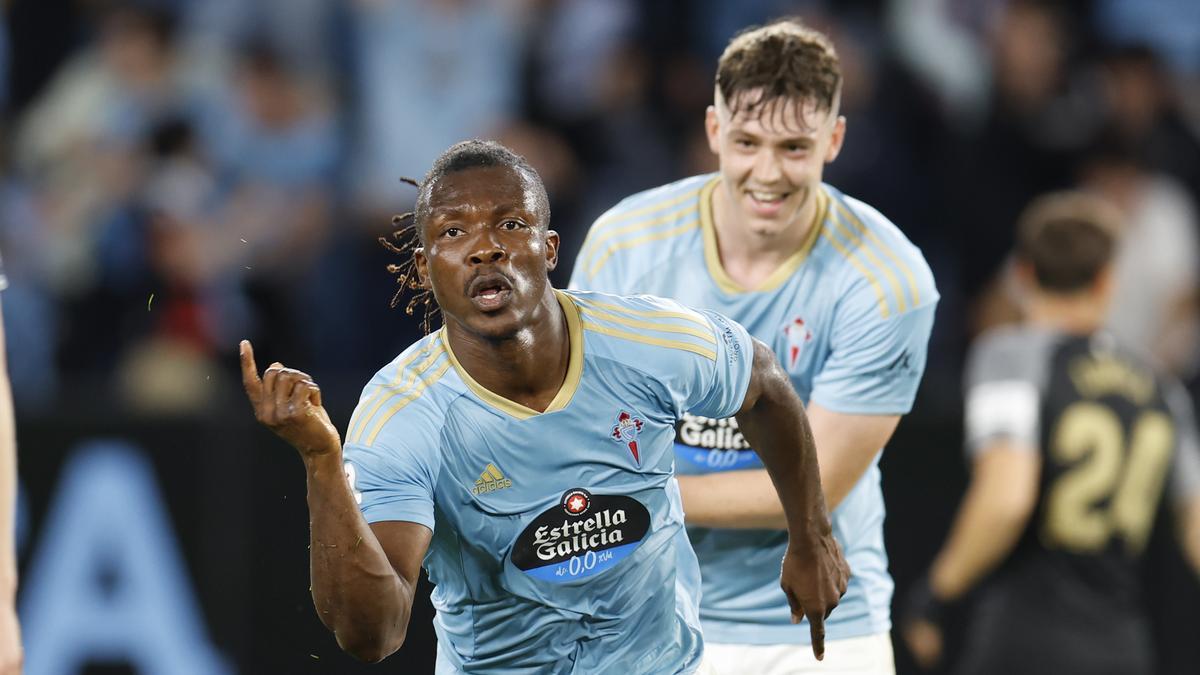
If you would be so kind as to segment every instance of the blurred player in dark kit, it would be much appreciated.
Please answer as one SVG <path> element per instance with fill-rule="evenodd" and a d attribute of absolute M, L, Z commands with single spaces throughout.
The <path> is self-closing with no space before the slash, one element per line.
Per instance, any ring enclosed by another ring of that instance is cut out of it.
<path fill-rule="evenodd" d="M 1156 372 L 1144 358 L 1123 348 L 1101 329 L 1112 291 L 1111 260 L 1123 224 L 1110 205 L 1084 193 L 1055 193 L 1033 202 L 1018 224 L 1017 266 L 1025 312 L 1024 323 L 983 334 L 971 350 L 966 375 L 966 442 L 973 476 L 949 535 L 925 579 L 908 596 L 900 629 L 919 663 L 930 667 L 940 660 L 942 649 L 940 622 L 945 605 L 979 587 L 957 673 L 1076 673 L 1126 675 L 1152 672 L 1153 660 L 1149 621 L 1142 608 L 1137 566 L 1161 504 L 1177 506 L 1185 554 L 1200 572 L 1200 455 L 1191 401 L 1179 383 Z"/>

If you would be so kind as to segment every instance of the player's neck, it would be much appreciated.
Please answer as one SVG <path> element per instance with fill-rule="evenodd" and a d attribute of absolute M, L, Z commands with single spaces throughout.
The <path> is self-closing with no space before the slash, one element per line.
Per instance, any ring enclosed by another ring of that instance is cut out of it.
<path fill-rule="evenodd" d="M 1105 308 L 1092 297 L 1085 295 L 1059 295 L 1040 293 L 1033 293 L 1028 299 L 1026 305 L 1026 322 L 1030 324 L 1072 334 L 1090 334 L 1101 328 L 1104 324 L 1106 316 Z"/>
<path fill-rule="evenodd" d="M 813 197 L 808 199 L 790 225 L 777 231 L 756 230 L 745 225 L 723 189 L 719 187 L 712 192 L 713 225 L 716 232 L 717 250 L 722 266 L 729 277 L 743 287 L 749 289 L 757 288 L 804 245 L 815 223 L 818 198 Z"/>
<path fill-rule="evenodd" d="M 553 291 L 548 287 L 534 320 L 511 336 L 501 339 L 488 338 L 471 332 L 453 320 L 447 320 L 447 339 L 460 365 L 478 384 L 494 394 L 537 411 L 544 411 L 554 399 L 566 378 L 570 354 L 570 337 L 564 312 Z"/>

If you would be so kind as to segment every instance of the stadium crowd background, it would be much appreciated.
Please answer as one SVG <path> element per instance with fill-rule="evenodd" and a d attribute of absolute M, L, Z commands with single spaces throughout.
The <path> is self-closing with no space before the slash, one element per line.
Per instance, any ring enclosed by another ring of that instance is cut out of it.
<path fill-rule="evenodd" d="M 884 459 L 889 545 L 899 585 L 925 565 L 944 531 L 962 483 L 960 375 L 965 348 L 979 330 L 1015 316 L 1003 279 L 1019 210 L 1046 190 L 1080 185 L 1110 197 L 1130 219 L 1118 261 L 1114 333 L 1154 354 L 1195 388 L 1200 357 L 1200 232 L 1200 6 L 1192 0 L 1098 0 L 1054 3 L 1019 0 L 843 0 L 836 2 L 633 0 L 20 0 L 4 3 L 1 35 L 0 250 L 10 285 L 2 300 L 21 445 L 22 479 L 36 486 L 52 485 L 54 470 L 24 428 L 126 428 L 194 420 L 229 426 L 289 467 L 292 458 L 251 429 L 236 377 L 236 342 L 250 337 L 263 358 L 301 366 L 321 381 L 335 422 L 343 429 L 363 382 L 420 333 L 420 319 L 387 307 L 396 285 L 384 268 L 393 259 L 376 241 L 415 197 L 400 176 L 421 177 L 439 151 L 465 137 L 497 138 L 528 157 L 545 179 L 565 255 L 555 277 L 561 285 L 591 220 L 628 193 L 715 168 L 701 126 L 718 54 L 737 29 L 794 13 L 832 35 L 842 60 L 847 143 L 825 179 L 886 213 L 923 250 L 942 295 L 921 396 Z M 1166 672 L 1195 672 L 1197 645 L 1167 646 Z M 185 545 L 201 593 L 219 577 Z M 298 471 L 269 486 L 230 483 L 248 490 L 287 486 L 296 501 L 304 495 Z M 243 640 L 223 649 L 249 673 L 256 651 Z M 283 558 L 306 573 L 303 537 Z M 203 600 L 209 625 L 224 620 Z"/>

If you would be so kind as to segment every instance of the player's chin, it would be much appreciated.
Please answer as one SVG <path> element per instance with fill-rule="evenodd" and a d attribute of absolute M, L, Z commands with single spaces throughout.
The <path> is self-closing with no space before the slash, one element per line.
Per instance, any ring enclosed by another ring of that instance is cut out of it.
<path fill-rule="evenodd" d="M 515 312 L 508 307 L 491 311 L 472 311 L 465 322 L 472 332 L 481 337 L 491 340 L 503 340 L 514 336 L 518 333 L 521 326 Z"/>

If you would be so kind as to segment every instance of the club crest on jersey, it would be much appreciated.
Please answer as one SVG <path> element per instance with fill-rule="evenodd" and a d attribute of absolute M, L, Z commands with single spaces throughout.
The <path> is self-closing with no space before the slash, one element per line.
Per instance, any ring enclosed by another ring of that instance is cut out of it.
<path fill-rule="evenodd" d="M 806 344 L 811 341 L 813 336 L 811 330 L 807 327 L 803 318 L 796 316 L 784 323 L 782 329 L 786 342 L 785 356 L 789 370 L 794 370 L 797 364 Z"/>
<path fill-rule="evenodd" d="M 617 416 L 611 431 L 612 439 L 627 446 L 636 462 L 640 465 L 640 457 L 637 439 L 643 427 L 643 420 L 622 409 Z"/>

